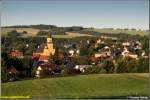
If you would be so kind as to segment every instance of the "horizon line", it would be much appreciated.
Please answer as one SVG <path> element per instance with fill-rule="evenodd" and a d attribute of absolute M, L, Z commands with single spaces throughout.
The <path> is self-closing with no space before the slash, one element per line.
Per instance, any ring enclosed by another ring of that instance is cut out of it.
<path fill-rule="evenodd" d="M 24 26 L 37 25 L 53 25 L 57 27 L 77 27 L 90 28 L 99 28 L 97 29 L 109 28 L 118 29 L 116 28 L 123 29 L 130 29 L 128 30 L 132 29 L 141 30 L 145 30 L 145 31 L 150 29 L 137 28 L 133 27 L 101 27 L 89 26 L 75 25 L 65 26 L 61 25 L 47 24 L 20 24 L 14 25 L 16 24 L 12 25 L 1 25 L 1 27 L 5 27 L 18 26 Z"/>

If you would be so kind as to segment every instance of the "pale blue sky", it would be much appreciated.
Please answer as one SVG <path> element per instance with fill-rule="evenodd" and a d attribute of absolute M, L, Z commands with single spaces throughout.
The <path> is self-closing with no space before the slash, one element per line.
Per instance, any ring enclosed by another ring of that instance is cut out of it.
<path fill-rule="evenodd" d="M 149 25 L 149 5 L 148 0 L 75 0 L 70 0 L 72 1 L 66 0 L 36 0 L 20 0 L 22 1 L 16 0 L 3 0 L 2 3 L 2 9 L 1 24 L 2 26 L 11 25 L 20 25 L 41 24 L 48 24 L 60 26 L 76 26 L 93 27 L 100 28 L 104 27 L 125 28 L 135 28 L 148 29 Z"/>

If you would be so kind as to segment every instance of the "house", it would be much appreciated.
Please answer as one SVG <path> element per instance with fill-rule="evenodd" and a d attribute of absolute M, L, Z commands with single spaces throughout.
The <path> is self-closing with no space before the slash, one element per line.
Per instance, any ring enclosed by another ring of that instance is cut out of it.
<path fill-rule="evenodd" d="M 71 69 L 75 67 L 75 64 L 72 62 L 70 61 L 66 63 L 65 67 L 70 68 L 71 68 Z"/>
<path fill-rule="evenodd" d="M 111 49 L 107 46 L 105 46 L 104 48 L 105 50 L 109 50 Z"/>
<path fill-rule="evenodd" d="M 131 44 L 128 42 L 124 42 L 121 44 L 125 47 L 129 47 Z"/>
<path fill-rule="evenodd" d="M 98 44 L 102 43 L 101 42 L 101 39 L 99 39 L 95 42 Z"/>
<path fill-rule="evenodd" d="M 36 71 L 35 75 L 36 77 L 40 77 L 41 71 L 43 70 L 47 70 L 47 71 L 49 75 L 54 74 L 56 74 L 61 73 L 61 69 L 58 65 L 54 64 L 44 63 L 40 65 L 36 68 Z"/>
<path fill-rule="evenodd" d="M 38 77 L 40 77 L 40 71 L 42 70 L 40 65 L 39 67 L 38 65 L 35 76 Z"/>
<path fill-rule="evenodd" d="M 87 44 L 91 43 L 89 42 L 91 41 L 87 40 Z"/>
<path fill-rule="evenodd" d="M 144 58 L 148 58 L 148 55 L 146 55 L 145 51 L 142 51 L 141 56 Z"/>
<path fill-rule="evenodd" d="M 128 50 L 125 46 L 124 50 L 121 55 L 123 56 L 123 58 L 129 57 L 134 59 L 138 59 L 138 55 L 136 54 L 134 54 L 128 51 Z"/>
<path fill-rule="evenodd" d="M 19 50 L 15 50 L 13 51 L 12 51 L 8 54 L 11 56 L 19 58 L 23 58 L 24 56 L 23 57 L 23 52 L 17 51 Z"/>
<path fill-rule="evenodd" d="M 68 52 L 70 56 L 71 57 L 79 54 L 80 52 L 80 50 L 78 49 L 70 49 Z"/>
<path fill-rule="evenodd" d="M 27 49 L 29 46 L 29 44 L 26 44 Z"/>
<path fill-rule="evenodd" d="M 124 49 L 121 54 L 124 58 L 129 52 L 127 48 L 125 46 Z"/>
<path fill-rule="evenodd" d="M 64 47 L 67 48 L 71 47 L 73 45 L 69 44 L 65 44 Z"/>
<path fill-rule="evenodd" d="M 141 50 L 142 48 L 142 44 L 138 41 L 137 40 L 134 44 L 134 50 Z"/>
<path fill-rule="evenodd" d="M 10 74 L 18 74 L 19 73 L 16 69 L 16 68 L 12 66 L 4 70 Z"/>
<path fill-rule="evenodd" d="M 47 39 L 46 44 L 43 44 L 39 46 L 38 47 L 36 52 L 34 52 L 32 58 L 35 59 L 39 59 L 39 61 L 41 61 L 48 62 L 49 56 L 56 54 L 55 53 L 55 48 L 54 50 L 51 34 Z"/>
<path fill-rule="evenodd" d="M 85 69 L 90 67 L 94 67 L 91 65 L 76 65 L 75 68 L 76 70 L 80 70 L 81 72 L 85 72 Z"/>
<path fill-rule="evenodd" d="M 73 49 L 71 49 L 67 52 L 69 52 L 70 56 L 73 56 L 75 52 Z"/>
<path fill-rule="evenodd" d="M 111 55 L 111 51 L 109 46 L 105 46 L 104 48 L 99 51 L 99 52 L 94 54 L 95 58 L 104 58 L 112 56 Z"/>
<path fill-rule="evenodd" d="M 105 51 L 103 52 L 95 53 L 94 56 L 96 58 L 106 58 L 111 56 L 111 52 L 109 51 Z"/>
<path fill-rule="evenodd" d="M 113 56 L 117 56 L 121 55 L 122 52 L 120 48 L 117 48 L 117 49 L 113 51 Z"/>

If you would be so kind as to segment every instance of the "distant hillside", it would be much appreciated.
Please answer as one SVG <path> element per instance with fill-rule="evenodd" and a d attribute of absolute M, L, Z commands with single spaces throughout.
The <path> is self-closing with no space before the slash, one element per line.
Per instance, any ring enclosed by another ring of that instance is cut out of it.
<path fill-rule="evenodd" d="M 65 27 L 59 27 L 52 25 L 31 25 L 27 26 L 23 25 L 21 26 L 17 25 L 19 26 L 12 26 L 2 27 L 2 35 L 7 35 L 7 33 L 13 30 L 17 30 L 15 31 L 20 32 L 26 31 L 28 34 L 26 35 L 31 36 L 36 36 L 36 34 L 40 31 L 44 31 L 48 32 L 48 30 L 51 34 L 56 35 L 63 35 L 66 33 L 64 32 L 73 31 L 81 31 L 85 28 L 79 26 Z"/>
<path fill-rule="evenodd" d="M 113 33 L 111 34 L 120 33 L 126 33 L 132 35 L 139 35 L 143 36 L 148 35 L 148 31 L 137 30 L 133 30 L 129 29 L 131 30 L 127 29 L 129 30 L 125 29 L 118 29 L 104 28 L 100 29 L 96 28 L 91 28 L 93 29 L 90 28 L 86 30 L 91 31 L 103 33 Z"/>
<path fill-rule="evenodd" d="M 54 25 L 44 25 L 40 24 L 42 25 L 34 25 L 24 26 L 26 25 L 22 26 L 24 25 L 20 26 L 12 26 L 2 27 L 2 31 L 1 33 L 2 35 L 6 35 L 9 32 L 13 30 L 17 30 L 15 31 L 20 32 L 26 31 L 28 34 L 26 35 L 31 36 L 36 36 L 36 34 L 40 31 L 44 31 L 48 32 L 48 30 L 51 34 L 56 35 L 65 35 L 66 32 L 72 32 L 77 33 L 78 37 L 80 33 L 83 34 L 93 35 L 103 33 L 113 34 L 120 33 L 126 33 L 132 35 L 139 35 L 143 36 L 148 35 L 148 31 L 137 30 L 133 29 L 121 29 L 105 28 L 100 29 L 96 28 L 84 28 L 80 26 L 64 27 L 58 27 Z"/>

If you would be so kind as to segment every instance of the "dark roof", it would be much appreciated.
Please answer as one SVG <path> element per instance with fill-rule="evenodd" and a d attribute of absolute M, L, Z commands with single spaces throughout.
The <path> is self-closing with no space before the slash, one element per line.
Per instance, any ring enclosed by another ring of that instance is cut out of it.
<path fill-rule="evenodd" d="M 45 45 L 46 44 L 41 44 L 39 48 L 37 48 L 36 53 L 40 53 L 43 52 Z"/>
<path fill-rule="evenodd" d="M 75 66 L 75 64 L 71 62 L 68 62 L 65 66 L 69 68 L 74 68 Z"/>

